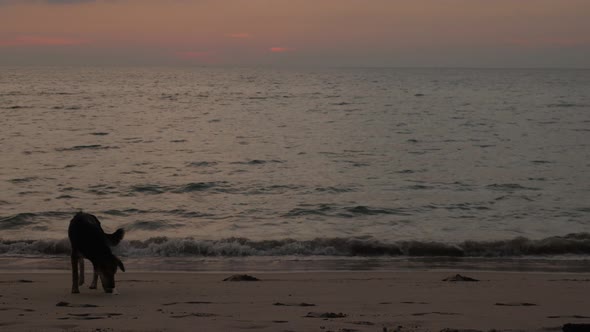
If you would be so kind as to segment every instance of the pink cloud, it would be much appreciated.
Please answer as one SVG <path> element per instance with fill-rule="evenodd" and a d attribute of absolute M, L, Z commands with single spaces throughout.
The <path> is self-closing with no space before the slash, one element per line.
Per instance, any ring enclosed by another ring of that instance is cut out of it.
<path fill-rule="evenodd" d="M 80 39 L 76 39 L 56 37 L 46 37 L 26 36 L 22 36 L 14 39 L 8 40 L 0 40 L 0 46 L 68 46 L 84 44 L 88 43 L 88 41 Z"/>
<path fill-rule="evenodd" d="M 232 33 L 227 35 L 227 37 L 240 39 L 244 39 L 251 38 L 251 35 L 249 33 L 245 33 L 241 32 L 242 33 Z"/>
<path fill-rule="evenodd" d="M 270 52 L 275 53 L 283 53 L 293 51 L 294 49 L 283 47 L 271 47 L 269 50 Z"/>

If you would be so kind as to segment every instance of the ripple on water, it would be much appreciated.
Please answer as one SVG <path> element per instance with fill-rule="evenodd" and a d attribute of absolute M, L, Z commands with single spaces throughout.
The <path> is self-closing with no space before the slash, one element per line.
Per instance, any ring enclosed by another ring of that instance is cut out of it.
<path fill-rule="evenodd" d="M 131 186 L 129 191 L 132 193 L 150 194 L 153 195 L 162 194 L 171 191 L 171 187 L 154 184 L 142 184 L 140 185 L 135 185 Z"/>
<path fill-rule="evenodd" d="M 550 108 L 581 108 L 586 107 L 589 105 L 573 103 L 563 102 L 558 102 L 560 103 L 555 103 L 547 104 L 547 107 Z"/>
<path fill-rule="evenodd" d="M 173 192 L 178 193 L 183 193 L 200 192 L 208 190 L 217 187 L 224 186 L 228 183 L 224 181 L 219 181 L 217 182 L 200 182 L 190 183 L 183 186 L 177 189 L 173 190 Z"/>
<path fill-rule="evenodd" d="M 119 149 L 119 147 L 115 146 L 105 146 L 98 144 L 92 144 L 90 145 L 79 145 L 71 147 L 65 148 L 56 148 L 55 150 L 59 152 L 82 151 L 83 150 L 100 150 L 115 149 Z"/>
<path fill-rule="evenodd" d="M 6 230 L 9 229 L 19 228 L 27 225 L 34 224 L 35 214 L 31 213 L 19 213 L 14 215 L 4 217 L 0 217 L 0 229 Z"/>
<path fill-rule="evenodd" d="M 132 230 L 147 230 L 145 231 L 163 230 L 177 228 L 183 226 L 182 224 L 178 223 L 173 223 L 168 221 L 162 220 L 139 220 L 125 225 L 125 229 Z"/>
<path fill-rule="evenodd" d="M 139 216 L 142 218 L 146 215 L 150 214 L 157 215 L 163 215 L 179 217 L 186 218 L 195 218 L 210 217 L 215 215 L 206 213 L 202 213 L 197 211 L 193 211 L 182 209 L 164 210 L 156 209 L 144 210 L 133 208 L 129 208 L 125 209 L 116 209 L 104 210 L 99 213 L 108 215 L 120 217 Z"/>
<path fill-rule="evenodd" d="M 537 188 L 531 187 L 526 187 L 519 184 L 513 183 L 508 183 L 504 184 L 495 184 L 487 185 L 486 188 L 493 190 L 500 191 L 504 191 L 509 192 L 523 190 L 536 191 L 541 189 Z"/>
<path fill-rule="evenodd" d="M 404 216 L 412 215 L 406 209 L 400 208 L 384 208 L 370 207 L 361 205 L 349 207 L 345 206 L 340 206 L 333 204 L 319 204 L 317 205 L 301 205 L 302 207 L 293 209 L 283 215 L 283 217 L 319 216 L 325 216 L 347 218 L 351 218 L 357 216 L 393 215 Z"/>
<path fill-rule="evenodd" d="M 329 193 L 334 194 L 341 193 L 352 192 L 356 191 L 356 189 L 351 187 L 335 187 L 329 186 L 331 187 L 318 187 L 314 189 L 316 192 Z"/>
<path fill-rule="evenodd" d="M 205 161 L 200 161 L 196 162 L 192 162 L 188 163 L 188 166 L 195 167 L 210 167 L 215 166 L 219 163 L 218 162 L 212 161 L 211 162 Z"/>
<path fill-rule="evenodd" d="M 35 181 L 40 179 L 41 178 L 34 176 L 30 176 L 32 177 L 16 178 L 15 178 L 7 180 L 9 182 L 15 184 L 19 184 L 31 182 Z"/>
<path fill-rule="evenodd" d="M 266 160 L 252 159 L 254 160 L 239 161 L 235 162 L 231 162 L 231 164 L 240 165 L 260 165 L 276 163 L 284 163 L 284 161 L 278 160 Z"/>
<path fill-rule="evenodd" d="M 4 217 L 0 217 L 0 229 L 8 230 L 9 229 L 17 229 L 26 226 L 34 225 L 38 226 L 42 226 L 38 224 L 44 220 L 51 219 L 66 219 L 71 217 L 71 212 L 57 211 L 45 211 L 41 212 L 37 212 L 33 213 L 29 212 L 20 213 Z"/>

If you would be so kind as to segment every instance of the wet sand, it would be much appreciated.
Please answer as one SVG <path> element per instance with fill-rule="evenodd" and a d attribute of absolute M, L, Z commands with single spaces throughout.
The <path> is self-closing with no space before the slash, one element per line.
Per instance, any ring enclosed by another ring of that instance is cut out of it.
<path fill-rule="evenodd" d="M 250 273 L 261 281 L 222 281 L 232 275 L 225 273 L 121 273 L 117 274 L 119 295 L 104 294 L 101 290 L 89 290 L 86 285 L 81 287 L 81 294 L 70 294 L 70 276 L 69 272 L 45 273 L 0 272 L 0 330 L 13 331 L 60 330 L 85 331 L 98 329 L 102 331 L 242 331 L 439 331 L 444 329 L 560 331 L 566 323 L 590 323 L 590 273 L 489 272 L 475 271 L 438 271 L 363 272 Z M 458 273 L 480 281 L 442 281 Z"/>

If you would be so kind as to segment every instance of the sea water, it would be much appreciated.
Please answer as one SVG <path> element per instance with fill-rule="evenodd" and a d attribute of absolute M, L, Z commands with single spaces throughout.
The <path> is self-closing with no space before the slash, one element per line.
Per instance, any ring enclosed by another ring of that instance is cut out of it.
<path fill-rule="evenodd" d="M 74 213 L 81 210 L 97 215 L 107 232 L 123 226 L 127 237 L 118 250 L 124 255 L 145 257 L 158 256 L 497 256 L 590 254 L 590 70 L 528 69 L 432 69 L 358 68 L 338 69 L 200 68 L 0 67 L 0 255 L 68 253 L 67 226 Z"/>

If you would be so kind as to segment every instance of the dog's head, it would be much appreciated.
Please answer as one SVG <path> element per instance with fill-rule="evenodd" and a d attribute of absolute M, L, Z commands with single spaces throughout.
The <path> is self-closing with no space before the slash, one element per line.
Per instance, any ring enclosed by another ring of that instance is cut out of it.
<path fill-rule="evenodd" d="M 125 268 L 123 264 L 120 259 L 113 255 L 112 254 L 109 258 L 98 263 L 95 267 L 100 278 L 105 293 L 112 293 L 115 288 L 115 275 L 118 267 L 121 271 L 125 272 Z"/>

